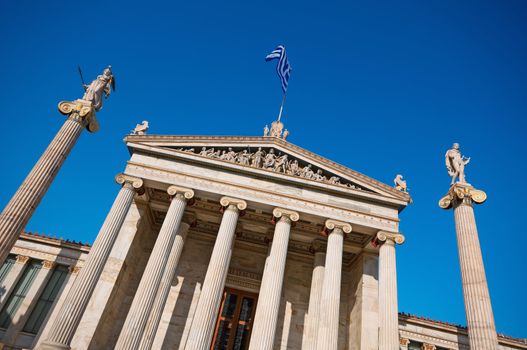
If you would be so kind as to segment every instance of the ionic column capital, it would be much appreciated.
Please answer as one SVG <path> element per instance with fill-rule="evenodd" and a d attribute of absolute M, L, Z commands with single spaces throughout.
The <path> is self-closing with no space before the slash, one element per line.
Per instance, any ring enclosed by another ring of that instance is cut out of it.
<path fill-rule="evenodd" d="M 22 265 L 27 263 L 29 260 L 30 259 L 29 256 L 19 255 L 17 255 L 16 258 L 16 263 L 22 264 Z"/>
<path fill-rule="evenodd" d="M 72 265 L 68 267 L 68 271 L 72 274 L 78 274 L 79 270 L 80 272 L 80 267 L 77 265 Z"/>
<path fill-rule="evenodd" d="M 238 199 L 226 196 L 225 196 L 220 199 L 220 203 L 222 207 L 233 208 L 238 209 L 236 210 L 242 211 L 246 209 L 247 205 L 246 201 L 242 200 L 243 199 Z"/>
<path fill-rule="evenodd" d="M 338 229 L 342 230 L 345 234 L 348 234 L 352 232 L 352 226 L 348 223 L 331 219 L 329 219 L 325 221 L 325 229 L 333 231 L 333 230 Z"/>
<path fill-rule="evenodd" d="M 376 236 L 376 240 L 383 242 L 391 242 L 399 244 L 403 244 L 405 240 L 405 236 L 403 234 L 394 232 L 383 231 L 379 231 Z"/>
<path fill-rule="evenodd" d="M 409 345 L 410 341 L 408 338 L 405 338 L 401 337 L 399 341 L 400 341 L 400 345 L 404 347 L 407 347 Z"/>
<path fill-rule="evenodd" d="M 45 259 L 42 263 L 42 268 L 51 270 L 52 269 L 56 266 L 56 263 L 52 261 L 46 260 Z"/>
<path fill-rule="evenodd" d="M 295 222 L 299 220 L 299 213 L 295 211 L 293 211 L 286 209 L 277 207 L 273 209 L 273 217 L 275 218 L 279 218 L 291 221 L 291 222 Z"/>
<path fill-rule="evenodd" d="M 423 350 L 435 350 L 436 348 L 436 346 L 432 344 L 424 343 L 421 348 Z"/>
<path fill-rule="evenodd" d="M 143 194 L 144 192 L 144 183 L 142 179 L 137 177 L 132 176 L 121 173 L 120 173 L 116 175 L 115 180 L 117 183 L 123 186 L 130 186 L 138 192 L 138 194 Z"/>
<path fill-rule="evenodd" d="M 452 185 L 446 195 L 439 200 L 439 206 L 443 209 L 449 209 L 455 204 L 461 205 L 462 204 L 468 205 L 472 205 L 472 203 L 480 204 L 486 201 L 487 195 L 484 191 L 476 189 L 470 185 L 457 183 Z"/>
<path fill-rule="evenodd" d="M 188 200 L 192 199 L 194 196 L 194 192 L 193 190 L 188 188 L 172 185 L 168 187 L 167 192 L 168 194 L 174 198 L 179 197 Z"/>

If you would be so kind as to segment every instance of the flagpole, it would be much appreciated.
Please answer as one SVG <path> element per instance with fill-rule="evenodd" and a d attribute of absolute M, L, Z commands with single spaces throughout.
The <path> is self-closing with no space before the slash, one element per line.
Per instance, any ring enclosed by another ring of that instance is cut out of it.
<path fill-rule="evenodd" d="M 278 119 L 279 122 L 281 119 L 282 114 L 283 110 L 284 102 L 285 104 L 286 95 L 287 89 L 284 93 L 280 109 Z"/>

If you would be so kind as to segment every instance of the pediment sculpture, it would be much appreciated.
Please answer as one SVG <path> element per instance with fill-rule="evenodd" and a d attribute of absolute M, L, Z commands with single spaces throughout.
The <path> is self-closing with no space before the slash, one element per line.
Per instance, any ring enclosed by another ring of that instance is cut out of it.
<path fill-rule="evenodd" d="M 287 154 L 275 151 L 274 147 L 266 150 L 259 146 L 255 151 L 251 151 L 250 147 L 247 149 L 235 150 L 231 147 L 225 148 L 211 148 L 203 147 L 198 151 L 194 148 L 178 148 L 175 150 L 190 153 L 194 153 L 204 157 L 226 161 L 249 167 L 257 168 L 293 176 L 297 176 L 306 179 L 358 190 L 364 190 L 355 184 L 349 182 L 345 182 L 338 176 L 329 173 L 320 168 L 316 169 L 313 165 L 297 159 Z"/>

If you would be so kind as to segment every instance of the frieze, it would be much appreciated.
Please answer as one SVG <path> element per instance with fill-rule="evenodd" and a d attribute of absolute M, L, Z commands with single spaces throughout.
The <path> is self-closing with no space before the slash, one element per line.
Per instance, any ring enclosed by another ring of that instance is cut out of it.
<path fill-rule="evenodd" d="M 134 168 L 141 172 L 146 173 L 152 176 L 160 176 L 164 178 L 170 178 L 170 180 L 179 183 L 183 183 L 188 187 L 196 189 L 205 188 L 209 191 L 217 193 L 228 193 L 242 197 L 250 192 L 252 200 L 263 202 L 275 201 L 274 205 L 280 206 L 297 205 L 299 200 L 283 194 L 277 194 L 270 192 L 264 192 L 233 185 L 227 183 L 213 182 L 209 179 L 203 179 L 196 176 L 190 176 L 185 174 L 163 169 L 164 170 L 143 164 L 137 164 L 129 161 L 127 169 L 133 172 Z M 366 226 L 370 226 L 373 224 L 378 224 L 387 227 L 396 228 L 398 219 L 385 219 L 379 216 L 370 215 L 366 215 L 352 211 L 307 201 L 302 201 L 303 208 L 316 212 L 324 211 L 331 214 L 348 218 L 350 221 L 355 220 L 360 222 Z"/>
<path fill-rule="evenodd" d="M 322 169 L 315 167 L 311 164 L 285 153 L 278 151 L 271 147 L 267 148 L 258 147 L 253 153 L 250 147 L 246 148 L 237 148 L 229 147 L 211 148 L 203 147 L 199 150 L 192 148 L 175 148 L 176 151 L 196 154 L 207 158 L 230 162 L 249 167 L 256 168 L 311 180 L 321 182 L 332 185 L 365 191 L 359 186 L 349 181 L 345 181 L 338 176 Z"/>
<path fill-rule="evenodd" d="M 76 259 L 75 259 L 57 255 L 45 253 L 38 251 L 30 249 L 17 247 L 15 246 L 12 250 L 13 253 L 27 258 L 33 258 L 45 261 L 53 261 L 59 264 L 64 265 L 73 265 L 81 261 Z"/>

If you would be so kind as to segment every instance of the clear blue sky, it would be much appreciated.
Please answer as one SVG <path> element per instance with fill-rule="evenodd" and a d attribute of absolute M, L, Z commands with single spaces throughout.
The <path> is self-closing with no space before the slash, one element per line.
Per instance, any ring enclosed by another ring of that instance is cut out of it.
<path fill-rule="evenodd" d="M 291 142 L 389 184 L 398 172 L 406 176 L 414 201 L 402 214 L 401 229 L 408 241 L 397 250 L 400 310 L 444 321 L 465 324 L 453 214 L 438 208 L 437 201 L 447 192 L 450 180 L 444 167 L 444 151 L 458 141 L 464 154 L 473 158 L 467 169 L 467 180 L 488 193 L 488 201 L 475 209 L 498 332 L 527 338 L 527 284 L 525 243 L 526 154 L 527 72 L 527 3 L 523 1 L 430 1 L 308 2 L 304 1 L 228 2 L 123 2 L 119 5 L 106 2 L 39 2 L 21 1 L 0 2 L 0 33 L 2 40 L 0 59 L 0 113 L 3 129 L 0 146 L 3 165 L 1 207 L 9 200 L 64 120 L 55 107 L 59 101 L 78 98 L 82 93 L 76 66 L 80 64 L 88 81 L 111 63 L 117 78 L 117 90 L 98 115 L 102 130 L 95 134 L 84 133 L 26 229 L 88 242 L 92 242 L 118 190 L 112 177 L 124 168 L 128 153 L 121 139 L 144 118 L 150 121 L 150 133 L 186 135 L 261 135 L 263 126 L 275 119 L 282 94 L 274 66 L 263 59 L 277 44 L 286 44 L 293 69 L 284 116 Z"/>

